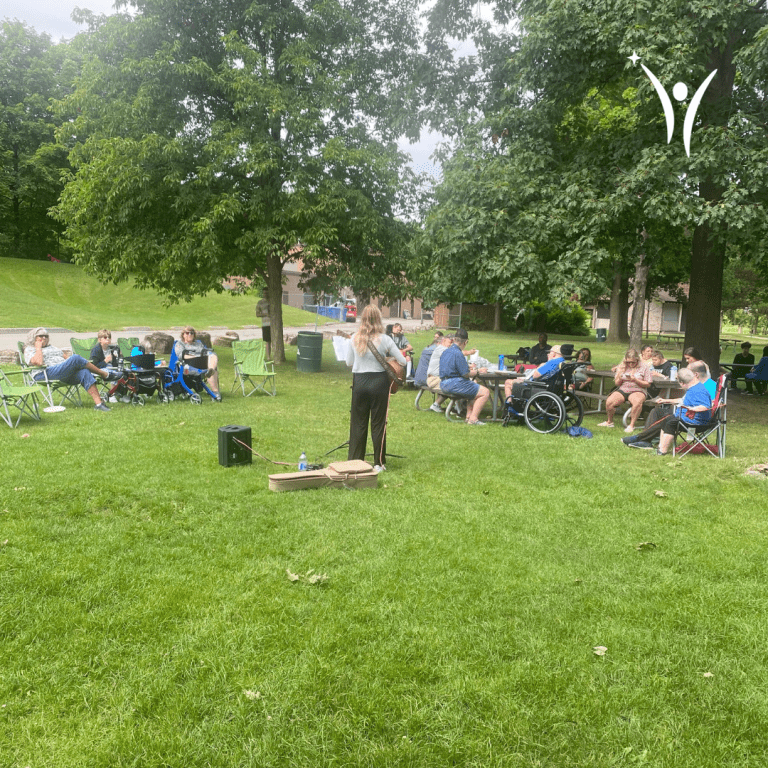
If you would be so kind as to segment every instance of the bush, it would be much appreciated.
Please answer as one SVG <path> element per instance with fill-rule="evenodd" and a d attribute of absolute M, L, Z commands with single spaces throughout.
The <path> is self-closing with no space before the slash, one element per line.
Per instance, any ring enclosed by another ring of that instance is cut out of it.
<path fill-rule="evenodd" d="M 568 301 L 559 306 L 548 309 L 542 302 L 532 302 L 517 316 L 515 324 L 518 330 L 523 329 L 556 334 L 575 336 L 589 336 L 589 314 L 575 302 Z"/>

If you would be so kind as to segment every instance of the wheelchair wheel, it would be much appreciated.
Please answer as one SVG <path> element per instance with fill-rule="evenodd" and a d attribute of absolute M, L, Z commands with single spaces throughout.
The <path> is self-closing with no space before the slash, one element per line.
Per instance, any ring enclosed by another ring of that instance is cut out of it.
<path fill-rule="evenodd" d="M 545 391 L 533 395 L 527 402 L 524 409 L 524 417 L 526 425 L 533 431 L 543 434 L 549 434 L 559 431 L 565 420 L 565 406 L 562 400 L 556 395 L 550 392 Z"/>
<path fill-rule="evenodd" d="M 190 402 L 196 405 L 201 405 L 202 403 L 202 399 L 201 397 L 198 393 L 194 392 L 190 396 Z"/>
<path fill-rule="evenodd" d="M 173 402 L 175 398 L 175 396 L 172 390 L 168 389 L 168 390 L 164 392 L 164 394 L 168 403 Z"/>
<path fill-rule="evenodd" d="M 135 394 L 131 399 L 131 404 L 135 406 L 145 406 L 145 399 L 143 395 L 139 394 Z"/>
<path fill-rule="evenodd" d="M 580 426 L 582 422 L 584 414 L 584 410 L 582 402 L 576 395 L 567 390 L 563 397 L 563 401 L 565 408 L 565 416 L 564 427 Z"/>
<path fill-rule="evenodd" d="M 161 391 L 157 393 L 157 400 L 159 404 L 166 405 L 170 402 L 169 395 Z"/>

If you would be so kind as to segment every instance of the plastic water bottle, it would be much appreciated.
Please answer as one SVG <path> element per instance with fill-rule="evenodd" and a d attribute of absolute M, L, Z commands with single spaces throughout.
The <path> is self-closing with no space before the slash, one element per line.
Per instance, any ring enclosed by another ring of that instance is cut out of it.
<path fill-rule="evenodd" d="M 500 353 L 499 357 L 498 368 L 499 371 L 503 371 L 506 370 L 505 365 L 504 359 L 504 355 Z"/>
<path fill-rule="evenodd" d="M 306 454 L 303 450 L 299 458 L 298 465 L 298 471 L 307 471 L 307 461 Z"/>
<path fill-rule="evenodd" d="M 677 379 L 677 374 L 678 370 L 677 366 L 673 364 L 670 370 L 670 380 L 672 381 L 676 381 Z"/>

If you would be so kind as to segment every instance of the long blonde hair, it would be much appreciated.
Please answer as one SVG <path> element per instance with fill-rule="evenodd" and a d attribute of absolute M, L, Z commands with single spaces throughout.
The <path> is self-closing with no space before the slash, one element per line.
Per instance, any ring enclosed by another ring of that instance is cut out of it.
<path fill-rule="evenodd" d="M 622 361 L 617 368 L 616 375 L 623 375 L 626 371 L 627 367 L 626 362 L 628 360 L 636 361 L 638 366 L 638 370 L 643 366 L 643 362 L 639 353 L 636 349 L 632 348 L 627 350 Z"/>
<path fill-rule="evenodd" d="M 367 348 L 368 342 L 374 340 L 376 336 L 383 333 L 383 327 L 381 314 L 379 309 L 375 305 L 369 304 L 364 309 L 361 316 L 361 325 L 354 337 L 353 343 L 354 347 L 359 354 L 364 354 Z"/>

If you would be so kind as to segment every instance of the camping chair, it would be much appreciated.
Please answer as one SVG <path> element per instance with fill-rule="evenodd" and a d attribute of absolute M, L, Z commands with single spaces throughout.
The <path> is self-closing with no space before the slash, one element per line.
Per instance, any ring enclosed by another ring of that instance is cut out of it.
<path fill-rule="evenodd" d="M 70 338 L 70 344 L 72 349 L 72 353 L 81 356 L 86 360 L 90 360 L 91 349 L 98 344 L 98 337 L 84 339 Z"/>
<path fill-rule="evenodd" d="M 18 342 L 20 363 L 25 380 L 28 386 L 39 385 L 42 390 L 42 396 L 50 407 L 57 407 L 54 395 L 60 395 L 58 407 L 68 403 L 75 407 L 83 407 L 79 391 L 79 385 L 53 379 L 49 379 L 45 367 L 29 365 L 25 362 L 23 342 Z M 40 380 L 35 380 L 34 375 L 39 372 L 44 372 L 44 378 Z"/>
<path fill-rule="evenodd" d="M 14 375 L 24 376 L 24 371 L 17 371 L 7 374 L 0 369 L 0 417 L 12 428 L 17 427 L 22 416 L 26 413 L 34 419 L 40 422 L 40 417 L 37 399 L 38 394 L 42 396 L 43 392 L 38 385 L 13 385 L 9 376 Z M 18 409 L 18 415 L 14 424 L 9 407 Z"/>
<path fill-rule="evenodd" d="M 133 348 L 139 345 L 139 339 L 136 337 L 131 337 L 127 338 L 123 337 L 118 337 L 117 342 L 121 356 L 124 358 L 131 356 Z"/>
<path fill-rule="evenodd" d="M 265 347 L 262 340 L 256 340 L 234 341 L 232 345 L 235 376 L 231 392 L 239 383 L 245 398 L 257 391 L 261 391 L 271 396 L 276 396 L 274 362 L 265 360 Z M 251 386 L 250 391 L 246 392 L 246 382 Z"/>
<path fill-rule="evenodd" d="M 708 453 L 721 459 L 725 457 L 726 437 L 727 374 L 723 374 L 718 379 L 716 394 L 710 410 L 710 420 L 704 425 L 687 425 L 681 422 L 674 438 L 674 455 L 679 457 L 691 453 Z M 682 436 L 684 441 L 678 445 L 678 439 Z M 714 442 L 710 442 L 710 438 L 714 438 Z"/>

